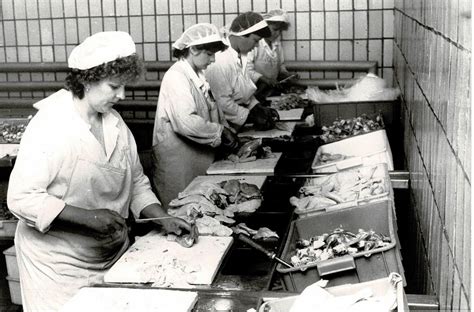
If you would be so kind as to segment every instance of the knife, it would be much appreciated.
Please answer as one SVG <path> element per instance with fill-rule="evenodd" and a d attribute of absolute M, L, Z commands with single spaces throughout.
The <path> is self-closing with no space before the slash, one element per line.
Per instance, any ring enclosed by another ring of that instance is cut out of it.
<path fill-rule="evenodd" d="M 240 240 L 249 245 L 255 249 L 262 252 L 263 253 L 268 257 L 271 259 L 276 261 L 286 266 L 286 267 L 293 268 L 293 266 L 285 261 L 278 257 L 277 257 L 275 253 L 268 250 L 263 247 L 255 242 L 244 234 L 241 233 L 236 237 Z"/>
<path fill-rule="evenodd" d="M 295 77 L 296 77 L 296 74 L 292 74 L 294 75 L 291 75 L 279 81 L 278 83 L 282 83 Z"/>
<path fill-rule="evenodd" d="M 175 218 L 172 216 L 166 216 L 162 217 L 157 217 L 149 218 L 137 219 L 136 218 L 135 223 L 144 223 L 153 221 L 158 220 L 173 218 Z"/>

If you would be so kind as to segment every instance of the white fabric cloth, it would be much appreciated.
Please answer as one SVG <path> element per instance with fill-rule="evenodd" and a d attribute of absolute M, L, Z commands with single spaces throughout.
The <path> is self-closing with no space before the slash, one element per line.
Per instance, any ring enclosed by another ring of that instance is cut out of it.
<path fill-rule="evenodd" d="M 238 127 L 244 124 L 248 116 L 249 110 L 253 108 L 258 102 L 254 96 L 256 90 L 256 86 L 252 81 L 245 67 L 243 67 L 242 60 L 239 56 L 238 52 L 231 47 L 224 51 L 215 53 L 215 62 L 209 66 L 205 72 L 206 78 L 210 85 L 213 94 L 217 103 L 224 113 L 227 120 L 231 125 Z"/>
<path fill-rule="evenodd" d="M 217 27 L 211 24 L 207 23 L 199 23 L 192 26 L 185 30 L 181 36 L 173 43 L 173 48 L 180 50 L 187 48 L 191 46 L 199 45 L 213 42 L 217 42 L 221 41 L 222 43 L 226 44 L 223 39 Z"/>
<path fill-rule="evenodd" d="M 235 32 L 231 30 L 229 30 L 229 35 L 242 36 L 244 36 L 255 32 L 268 26 L 267 22 L 265 20 L 261 20 L 261 21 L 257 23 L 246 29 L 239 31 L 240 32 Z"/>
<path fill-rule="evenodd" d="M 247 54 L 247 70 L 253 82 L 256 83 L 260 77 L 264 76 L 270 79 L 277 79 L 280 72 L 288 72 L 284 64 L 284 57 L 282 45 L 280 40 L 274 41 L 271 46 L 267 43 L 265 39 L 261 39 L 256 47 Z"/>
<path fill-rule="evenodd" d="M 154 185 L 165 208 L 196 176 L 205 174 L 207 169 L 214 160 L 215 154 L 215 148 L 221 144 L 221 135 L 224 127 L 227 123 L 222 112 L 209 94 L 209 86 L 202 73 L 197 74 L 185 59 L 178 61 L 167 71 L 162 80 L 155 119 L 153 142 L 154 170 Z"/>
<path fill-rule="evenodd" d="M 103 115 L 103 124 L 106 152 L 90 131 L 90 126 L 82 120 L 74 107 L 71 93 L 63 91 L 52 98 L 56 101 L 43 106 L 30 122 L 22 139 L 16 163 L 10 177 L 7 199 L 9 208 L 20 219 L 15 236 L 15 243 L 20 274 L 23 305 L 24 311 L 57 311 L 80 287 L 101 281 L 106 269 L 112 265 L 129 246 L 127 232 L 120 233 L 110 241 L 98 240 L 88 235 L 50 226 L 66 204 L 87 209 L 109 209 L 115 211 L 125 218 L 129 216 L 129 208 L 137 218 L 142 209 L 158 200 L 152 191 L 149 181 L 144 174 L 139 160 L 135 141 L 130 131 L 118 113 L 113 111 Z"/>
<path fill-rule="evenodd" d="M 105 32 L 99 32 L 87 38 L 80 44 L 73 49 L 68 59 L 68 67 L 83 70 L 89 69 L 107 62 L 113 61 L 118 58 L 129 56 L 136 52 L 135 44 L 132 38 L 128 33 L 119 31 L 109 31 Z"/>
<path fill-rule="evenodd" d="M 289 22 L 287 12 L 281 9 L 273 9 L 263 15 L 264 20 L 272 22 L 283 22 L 288 24 Z"/>

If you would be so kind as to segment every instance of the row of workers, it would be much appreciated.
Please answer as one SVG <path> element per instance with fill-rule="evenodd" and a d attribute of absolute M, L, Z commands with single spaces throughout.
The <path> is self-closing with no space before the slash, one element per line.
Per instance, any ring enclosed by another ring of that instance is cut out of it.
<path fill-rule="evenodd" d="M 19 219 L 15 239 L 24 311 L 58 311 L 81 287 L 102 282 L 105 273 L 130 246 L 128 219 L 167 217 L 156 221 L 156 225 L 168 233 L 188 233 L 197 240 L 198 233 L 194 226 L 181 219 L 169 216 L 164 206 L 197 175 L 202 175 L 214 159 L 216 147 L 231 150 L 238 145 L 236 131 L 245 123 L 252 123 L 263 129 L 271 128 L 275 120 L 275 112 L 259 103 L 255 96 L 257 78 L 269 85 L 275 85 L 279 71 L 268 65 L 281 48 L 272 41 L 288 23 L 283 12 L 277 10 L 270 14 L 266 21 L 258 13 L 250 12 L 238 16 L 233 22 L 225 39 L 212 24 L 199 24 L 188 28 L 173 45 L 174 55 L 179 59 L 166 73 L 161 84 L 154 131 L 153 150 L 155 161 L 154 180 L 152 184 L 144 174 L 133 135 L 113 106 L 125 96 L 124 85 L 137 81 L 143 73 L 143 64 L 137 55 L 135 45 L 130 35 L 124 32 L 104 32 L 93 35 L 73 49 L 68 59 L 69 72 L 63 89 L 34 104 L 38 111 L 29 124 L 21 141 L 18 156 L 10 177 L 7 198 L 8 207 Z M 244 56 L 257 45 L 261 45 L 253 57 L 254 74 L 248 74 Z M 260 38 L 272 38 L 261 44 Z"/>

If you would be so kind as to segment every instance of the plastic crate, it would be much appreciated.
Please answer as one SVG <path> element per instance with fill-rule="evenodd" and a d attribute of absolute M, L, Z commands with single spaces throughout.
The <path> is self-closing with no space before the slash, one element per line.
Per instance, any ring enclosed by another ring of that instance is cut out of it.
<path fill-rule="evenodd" d="M 324 289 L 329 293 L 335 296 L 345 296 L 353 294 L 364 289 L 370 289 L 375 297 L 381 297 L 391 288 L 390 279 L 389 277 L 356 284 L 347 284 Z M 269 300 L 260 305 L 258 312 L 289 312 L 294 302 L 298 296 L 289 296 L 284 298 Z M 409 310 L 406 295 L 403 288 L 403 283 L 397 283 L 396 291 L 397 307 L 394 311 L 400 312 Z M 315 306 L 314 312 L 318 312 L 317 306 Z"/>
<path fill-rule="evenodd" d="M 388 201 L 386 200 L 394 201 L 392 184 L 388 172 L 386 164 L 377 164 L 370 166 L 366 166 L 354 169 L 350 169 L 321 177 L 311 178 L 307 178 L 303 186 L 328 184 L 328 182 L 337 180 L 340 175 L 351 174 L 358 174 L 359 171 L 374 168 L 372 178 L 381 179 L 384 186 L 385 192 L 375 195 L 357 198 L 357 199 L 326 206 L 326 207 L 310 209 L 301 209 L 296 206 L 295 212 L 300 218 L 304 218 L 320 214 L 325 212 L 354 207 L 369 203 Z"/>
<path fill-rule="evenodd" d="M 0 237 L 14 237 L 18 221 L 17 219 L 10 219 L 6 220 L 0 220 Z"/>
<path fill-rule="evenodd" d="M 19 272 L 17 260 L 16 255 L 15 246 L 13 246 L 3 251 L 3 253 L 5 256 L 7 271 L 8 276 L 12 277 L 13 278 L 19 278 Z"/>
<path fill-rule="evenodd" d="M 384 129 L 348 138 L 332 143 L 321 145 L 317 151 L 311 167 L 314 173 L 320 173 L 337 172 L 356 167 L 372 165 L 382 163 L 387 164 L 387 169 L 391 171 L 394 170 L 392 153 L 386 133 Z M 323 153 L 330 154 L 337 154 L 344 155 L 346 158 L 342 160 L 325 163 L 319 163 L 319 159 Z"/>
<path fill-rule="evenodd" d="M 19 278 L 16 278 L 8 276 L 6 278 L 8 282 L 9 286 L 10 294 L 11 298 L 11 302 L 18 305 L 22 305 L 21 294 L 20 282 Z"/>
<path fill-rule="evenodd" d="M 322 278 L 329 280 L 328 286 L 335 286 L 350 283 L 358 283 L 387 277 L 392 271 L 404 275 L 398 248 L 394 248 L 398 240 L 393 225 L 393 204 L 390 200 L 385 202 L 372 203 L 357 207 L 327 212 L 316 216 L 295 220 L 291 224 L 288 236 L 281 257 L 285 261 L 290 262 L 290 257 L 296 253 L 296 241 L 301 238 L 308 238 L 325 233 L 329 233 L 335 229 L 341 227 L 345 230 L 357 233 L 359 229 L 371 230 L 388 236 L 392 239 L 390 245 L 385 247 L 327 260 L 292 268 L 288 268 L 278 264 L 276 269 L 281 275 L 283 284 L 288 291 L 300 292 L 313 283 Z"/>

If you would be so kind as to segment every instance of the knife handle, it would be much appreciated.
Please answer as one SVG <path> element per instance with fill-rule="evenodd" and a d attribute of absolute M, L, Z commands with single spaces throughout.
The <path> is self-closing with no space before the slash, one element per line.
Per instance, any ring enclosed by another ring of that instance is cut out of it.
<path fill-rule="evenodd" d="M 237 238 L 245 243 L 258 250 L 265 254 L 268 257 L 273 259 L 275 256 L 276 255 L 272 252 L 271 252 L 260 245 L 256 243 L 251 239 L 244 234 L 240 233 Z"/>

